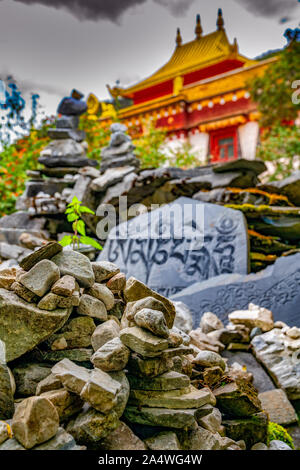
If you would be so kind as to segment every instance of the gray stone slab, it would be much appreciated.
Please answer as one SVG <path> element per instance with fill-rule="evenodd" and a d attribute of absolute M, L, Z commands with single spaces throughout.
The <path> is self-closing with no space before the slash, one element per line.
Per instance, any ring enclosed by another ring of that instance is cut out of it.
<path fill-rule="evenodd" d="M 166 296 L 176 293 L 193 283 L 205 280 L 211 277 L 227 273 L 235 273 L 246 274 L 248 270 L 248 238 L 245 219 L 241 212 L 211 204 L 205 204 L 189 198 L 181 197 L 172 203 L 163 207 L 138 216 L 128 222 L 123 223 L 111 230 L 104 249 L 99 256 L 98 260 L 107 260 L 117 264 L 128 277 L 133 276 L 158 292 Z"/>
<path fill-rule="evenodd" d="M 228 314 L 236 310 L 245 310 L 250 302 L 266 308 L 272 311 L 275 321 L 280 320 L 291 326 L 300 326 L 300 253 L 297 254 L 286 257 L 279 258 L 275 263 L 259 273 L 254 273 L 244 276 L 237 274 L 224 275 L 212 278 L 207 281 L 193 284 L 172 297 L 172 300 L 181 301 L 187 305 L 192 312 L 195 326 L 197 327 L 203 314 L 208 311 L 215 313 L 221 320 L 227 322 L 228 318 Z"/>

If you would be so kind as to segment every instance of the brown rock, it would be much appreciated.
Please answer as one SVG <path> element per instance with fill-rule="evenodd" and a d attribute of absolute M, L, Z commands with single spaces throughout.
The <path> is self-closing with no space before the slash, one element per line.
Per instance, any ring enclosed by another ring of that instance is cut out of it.
<path fill-rule="evenodd" d="M 94 297 L 103 302 L 108 310 L 111 310 L 114 306 L 115 301 L 114 296 L 111 290 L 103 284 L 95 283 L 91 288 L 87 289 L 85 289 L 85 293 Z"/>
<path fill-rule="evenodd" d="M 270 421 L 285 426 L 298 422 L 298 418 L 295 410 L 283 389 L 276 389 L 268 391 L 259 394 L 258 397 L 261 402 L 263 410 L 267 412 L 269 416 Z"/>
<path fill-rule="evenodd" d="M 109 341 L 117 337 L 119 337 L 120 329 L 118 325 L 115 321 L 111 319 L 97 326 L 97 327 L 93 333 L 91 339 L 91 341 L 94 351 L 96 351 Z"/>
<path fill-rule="evenodd" d="M 119 426 L 104 439 L 100 442 L 100 448 L 108 451 L 123 450 L 127 451 L 128 450 L 146 450 L 147 448 L 145 444 L 139 439 L 125 423 L 120 422 Z"/>
<path fill-rule="evenodd" d="M 261 404 L 258 398 L 258 392 L 251 384 L 241 380 L 237 380 L 236 382 L 231 382 L 214 390 L 213 392 L 217 400 L 217 405 L 221 412 L 232 417 L 247 417 L 252 415 L 261 411 Z"/>
<path fill-rule="evenodd" d="M 84 403 L 82 399 L 77 395 L 73 394 L 69 392 L 66 389 L 62 388 L 61 389 L 48 391 L 41 394 L 40 396 L 49 400 L 55 407 L 58 413 L 60 421 L 64 421 L 80 411 L 82 408 Z"/>
<path fill-rule="evenodd" d="M 58 253 L 62 251 L 62 246 L 58 243 L 54 241 L 48 243 L 44 245 L 40 248 L 24 258 L 19 262 L 20 266 L 26 271 L 28 271 L 35 265 L 42 260 L 48 259 L 49 260 L 50 259 Z"/>
<path fill-rule="evenodd" d="M 7 268 L 9 269 L 4 269 L 0 270 L 0 288 L 4 288 L 10 290 L 13 283 L 15 282 L 16 278 L 17 269 L 15 268 Z"/>
<path fill-rule="evenodd" d="M 12 428 L 14 436 L 26 449 L 30 449 L 36 445 L 45 442 L 53 437 L 57 432 L 59 425 L 59 416 L 55 407 L 48 399 L 41 397 L 31 397 L 24 400 L 18 405 L 12 421 Z"/>
<path fill-rule="evenodd" d="M 36 303 L 39 299 L 39 297 L 34 293 L 18 282 L 14 282 L 11 287 L 11 291 L 12 290 L 21 298 L 26 301 L 30 303 Z"/>
<path fill-rule="evenodd" d="M 66 297 L 71 297 L 74 292 L 76 288 L 76 283 L 75 278 L 69 275 L 66 275 L 62 277 L 52 286 L 51 291 L 55 294 Z"/>
<path fill-rule="evenodd" d="M 106 285 L 113 293 L 117 293 L 122 291 L 125 289 L 126 283 L 126 276 L 125 274 L 120 272 L 109 279 Z"/>
<path fill-rule="evenodd" d="M 109 279 L 120 272 L 120 269 L 114 264 L 107 261 L 102 261 L 98 262 L 93 262 L 92 265 L 93 270 L 95 277 L 95 282 L 98 283 Z"/>

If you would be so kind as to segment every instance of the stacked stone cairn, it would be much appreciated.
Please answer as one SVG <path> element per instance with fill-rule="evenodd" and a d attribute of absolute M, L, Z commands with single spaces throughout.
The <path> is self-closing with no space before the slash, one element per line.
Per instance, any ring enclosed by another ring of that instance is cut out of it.
<path fill-rule="evenodd" d="M 100 169 L 103 172 L 109 168 L 114 168 L 128 166 L 133 167 L 139 169 L 140 163 L 133 153 L 135 146 L 133 145 L 131 137 L 127 134 L 126 135 L 127 127 L 123 124 L 117 123 L 113 123 L 110 128 L 111 134 L 109 145 L 102 150 L 101 155 L 102 159 Z"/>
<path fill-rule="evenodd" d="M 91 263 L 83 254 L 62 248 L 57 242 L 51 242 L 22 259 L 21 266 L 0 271 L 0 420 L 0 450 L 67 450 L 101 449 L 110 450 L 239 450 L 255 446 L 267 448 L 268 415 L 262 408 L 257 392 L 252 383 L 253 376 L 239 366 L 230 366 L 220 353 L 226 349 L 249 348 L 250 327 L 256 327 L 256 336 L 251 330 L 252 341 L 258 352 L 257 340 L 280 328 L 280 335 L 285 334 L 290 347 L 299 335 L 298 329 L 273 324 L 271 313 L 254 306 L 247 312 L 235 312 L 231 314 L 230 323 L 226 328 L 213 313 L 204 314 L 198 329 L 190 331 L 191 320 L 180 304 L 175 304 L 132 277 L 127 280 L 115 264 L 104 261 Z M 298 392 L 294 386 L 294 398 Z"/>

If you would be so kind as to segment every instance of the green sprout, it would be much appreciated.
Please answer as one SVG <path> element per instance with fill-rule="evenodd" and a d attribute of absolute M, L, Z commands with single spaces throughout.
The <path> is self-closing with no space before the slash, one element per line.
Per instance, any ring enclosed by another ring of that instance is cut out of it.
<path fill-rule="evenodd" d="M 103 248 L 97 241 L 90 237 L 86 236 L 86 230 L 85 223 L 81 217 L 83 213 L 95 214 L 95 212 L 82 204 L 75 195 L 72 200 L 72 202 L 68 204 L 65 213 L 67 216 L 67 220 L 72 223 L 72 226 L 74 233 L 73 235 L 65 235 L 59 243 L 64 247 L 72 244 L 75 251 L 76 246 L 80 249 L 80 243 L 90 245 L 99 250 L 102 250 Z"/>

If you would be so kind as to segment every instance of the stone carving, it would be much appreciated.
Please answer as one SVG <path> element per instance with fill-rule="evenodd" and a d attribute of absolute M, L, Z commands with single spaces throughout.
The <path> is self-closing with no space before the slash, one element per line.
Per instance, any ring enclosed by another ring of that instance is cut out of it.
<path fill-rule="evenodd" d="M 160 209 L 141 215 L 126 223 L 121 224 L 111 231 L 104 249 L 101 253 L 99 259 L 117 263 L 128 276 L 132 275 L 164 295 L 174 294 L 194 282 L 202 281 L 221 274 L 238 272 L 244 274 L 248 273 L 248 249 L 247 236 L 244 219 L 241 213 L 209 204 L 202 204 L 188 198 L 180 198 L 173 203 Z"/>
<path fill-rule="evenodd" d="M 177 294 L 172 297 L 174 300 L 184 302 L 192 311 L 194 318 L 194 324 L 198 325 L 202 314 L 208 311 L 215 313 L 222 321 L 227 319 L 228 313 L 235 310 L 240 310 L 247 309 L 249 303 L 254 303 L 272 311 L 275 320 L 281 320 L 289 324 L 300 326 L 299 306 L 300 296 L 300 253 L 286 257 L 278 258 L 275 264 L 256 274 L 251 274 L 244 276 L 234 274 L 216 277 L 202 283 L 196 283 Z"/>

